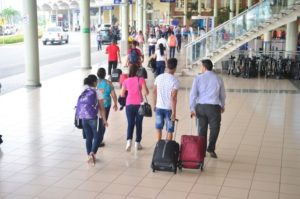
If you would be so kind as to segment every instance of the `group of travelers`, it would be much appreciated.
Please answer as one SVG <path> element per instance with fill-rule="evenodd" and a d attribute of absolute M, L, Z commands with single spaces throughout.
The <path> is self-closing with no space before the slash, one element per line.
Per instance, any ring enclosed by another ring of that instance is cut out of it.
<path fill-rule="evenodd" d="M 88 157 L 88 163 L 94 165 L 96 161 L 96 154 L 99 146 L 104 146 L 103 139 L 105 130 L 108 126 L 107 122 L 112 102 L 114 110 L 118 110 L 117 95 L 114 90 L 114 86 L 110 81 L 105 79 L 106 72 L 104 68 L 98 68 L 97 76 L 92 74 L 84 79 L 85 89 L 79 97 L 77 103 L 76 116 L 82 119 L 82 123 L 83 133 L 86 139 L 86 149 Z M 212 158 L 217 158 L 215 151 L 216 143 L 220 129 L 221 119 L 221 114 L 225 109 L 225 92 L 223 80 L 212 71 L 213 63 L 209 60 L 202 60 L 201 69 L 202 74 L 197 76 L 194 80 L 190 93 L 190 113 L 191 117 L 196 117 L 198 126 L 198 134 L 207 137 L 208 125 L 210 128 L 210 135 L 207 150 L 210 154 Z M 177 58 L 169 58 L 167 61 L 167 68 L 166 72 L 156 77 L 154 81 L 152 110 L 155 112 L 155 125 L 157 142 L 162 138 L 162 131 L 165 125 L 167 133 L 166 140 L 172 140 L 173 136 L 176 117 L 177 96 L 180 87 L 180 83 L 175 74 L 177 66 Z M 126 151 L 131 151 L 134 129 L 136 129 L 135 145 L 134 146 L 135 150 L 142 150 L 143 148 L 141 144 L 143 127 L 143 120 L 144 116 L 139 112 L 141 105 L 149 92 L 145 79 L 137 74 L 140 66 L 136 64 L 131 64 L 129 68 L 128 78 L 123 81 L 119 95 L 126 98 L 126 114 L 127 122 Z"/>
<path fill-rule="evenodd" d="M 149 90 L 144 77 L 138 74 L 144 61 L 144 56 L 141 45 L 144 45 L 144 37 L 142 32 L 140 31 L 130 45 L 125 63 L 128 68 L 128 73 L 124 79 L 120 80 L 120 87 L 119 100 L 111 81 L 112 70 L 117 68 L 118 62 L 121 63 L 120 50 L 115 39 L 106 49 L 108 56 L 108 72 L 107 76 L 104 68 L 99 68 L 97 75 L 89 75 L 84 81 L 85 89 L 79 97 L 77 102 L 76 117 L 82 119 L 82 127 L 84 136 L 86 139 L 86 149 L 88 157 L 88 163 L 94 165 L 96 161 L 96 154 L 99 147 L 105 145 L 103 141 L 105 131 L 108 126 L 107 122 L 110 110 L 113 102 L 113 110 L 118 111 L 118 99 L 121 107 L 125 106 L 127 122 L 126 151 L 131 152 L 134 129 L 136 129 L 136 134 L 134 147 L 137 151 L 143 149 L 141 142 L 142 138 L 143 124 L 144 115 L 140 113 L 141 106 L 146 101 L 149 94 Z M 171 31 L 167 39 L 162 35 L 157 39 L 153 33 L 148 40 L 149 46 L 149 57 L 156 60 L 156 70 L 155 79 L 153 83 L 153 98 L 152 109 L 155 113 L 155 125 L 157 142 L 162 138 L 162 131 L 165 125 L 167 133 L 166 140 L 172 140 L 176 118 L 177 95 L 180 87 L 180 83 L 175 74 L 178 62 L 175 56 L 175 50 L 179 43 L 177 36 L 177 32 L 181 29 L 178 27 Z M 190 94 L 190 115 L 197 118 L 198 130 L 199 135 L 207 136 L 208 124 L 210 127 L 210 134 L 209 143 L 207 150 L 213 158 L 217 158 L 215 151 L 215 147 L 220 129 L 221 118 L 221 114 L 225 109 L 225 92 L 223 80 L 212 71 L 213 63 L 209 60 L 202 60 L 201 68 L 202 74 L 197 76 L 194 80 Z M 169 54 L 167 57 L 166 48 L 169 47 Z M 121 104 L 120 98 L 124 99 Z"/>

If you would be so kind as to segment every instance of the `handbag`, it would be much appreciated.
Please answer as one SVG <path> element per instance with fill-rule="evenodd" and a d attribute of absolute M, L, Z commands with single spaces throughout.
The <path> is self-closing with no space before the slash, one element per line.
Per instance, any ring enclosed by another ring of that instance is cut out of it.
<path fill-rule="evenodd" d="M 145 95 L 146 103 L 145 101 L 142 105 L 141 103 L 140 107 L 138 111 L 138 115 L 139 114 L 145 117 L 152 117 L 152 110 L 151 106 L 148 102 L 146 97 Z"/>
<path fill-rule="evenodd" d="M 144 103 L 140 105 L 138 112 L 139 115 L 147 117 L 152 117 L 152 110 L 151 106 L 148 102 L 147 98 L 145 95 L 146 102 L 144 102 Z M 142 94 L 140 90 L 139 81 L 139 77 L 138 79 L 138 86 L 139 96 L 142 96 Z M 142 101 L 141 99 L 140 101 Z"/>
<path fill-rule="evenodd" d="M 82 123 L 82 119 L 81 119 L 77 117 L 76 116 L 75 114 L 74 124 L 76 128 L 77 127 L 79 129 L 83 129 Z"/>

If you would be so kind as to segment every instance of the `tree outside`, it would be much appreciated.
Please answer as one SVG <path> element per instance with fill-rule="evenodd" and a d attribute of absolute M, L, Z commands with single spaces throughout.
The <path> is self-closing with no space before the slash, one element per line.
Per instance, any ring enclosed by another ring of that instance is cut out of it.
<path fill-rule="evenodd" d="M 4 18 L 7 24 L 16 24 L 20 19 L 20 12 L 10 7 L 4 9 L 0 12 L 0 16 Z"/>

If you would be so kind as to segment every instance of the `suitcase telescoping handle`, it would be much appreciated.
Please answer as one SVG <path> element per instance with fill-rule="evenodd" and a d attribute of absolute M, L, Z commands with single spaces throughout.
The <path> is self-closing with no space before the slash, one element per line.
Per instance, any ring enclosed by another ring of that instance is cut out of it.
<path fill-rule="evenodd" d="M 198 134 L 199 121 L 197 117 L 195 117 L 196 125 L 196 134 Z M 193 135 L 193 119 L 191 115 L 190 129 L 191 127 L 190 133 L 191 131 L 191 135 Z"/>
<path fill-rule="evenodd" d="M 174 122 L 175 122 L 174 126 L 175 124 L 174 138 L 174 142 L 176 139 L 176 137 L 178 125 L 179 120 L 177 119 L 176 118 Z"/>

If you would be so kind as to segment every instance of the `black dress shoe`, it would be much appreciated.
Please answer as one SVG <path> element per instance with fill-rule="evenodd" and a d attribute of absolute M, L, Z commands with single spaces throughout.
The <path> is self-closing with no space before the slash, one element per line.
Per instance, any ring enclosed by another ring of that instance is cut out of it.
<path fill-rule="evenodd" d="M 105 145 L 104 141 L 103 143 L 102 141 L 99 146 L 100 147 L 104 147 Z"/>
<path fill-rule="evenodd" d="M 206 151 L 210 154 L 211 158 L 217 158 L 217 154 L 213 151 L 208 150 Z"/>

